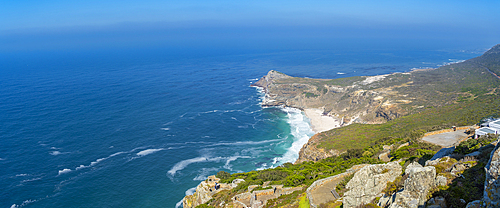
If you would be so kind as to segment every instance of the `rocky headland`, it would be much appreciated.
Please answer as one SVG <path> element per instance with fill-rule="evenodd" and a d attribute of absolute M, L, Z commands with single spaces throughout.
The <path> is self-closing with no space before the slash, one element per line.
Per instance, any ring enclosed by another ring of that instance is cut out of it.
<path fill-rule="evenodd" d="M 426 132 L 435 132 L 455 126 L 468 126 L 479 123 L 480 119 L 500 115 L 500 60 L 500 45 L 496 45 L 482 56 L 464 62 L 445 66 L 435 69 L 417 70 L 406 73 L 398 73 L 368 77 L 364 76 L 338 79 L 314 79 L 293 77 L 273 70 L 251 86 L 260 87 L 265 92 L 264 107 L 281 106 L 302 109 L 310 119 L 312 127 L 316 133 L 302 148 L 295 164 L 288 163 L 274 169 L 231 174 L 222 171 L 201 183 L 194 194 L 184 198 L 184 207 L 387 207 L 391 208 L 450 207 L 497 207 L 500 203 L 499 175 L 500 171 L 500 147 L 498 135 L 489 135 L 474 139 L 466 139 L 452 147 L 444 148 L 421 141 Z M 473 135 L 474 130 L 467 127 L 469 135 Z M 216 182 L 220 182 L 220 189 L 214 189 Z"/>

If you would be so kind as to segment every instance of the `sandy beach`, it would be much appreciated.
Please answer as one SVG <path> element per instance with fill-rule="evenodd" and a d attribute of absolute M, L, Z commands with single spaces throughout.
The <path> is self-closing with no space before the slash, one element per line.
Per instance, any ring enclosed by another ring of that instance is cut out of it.
<path fill-rule="evenodd" d="M 329 116 L 326 116 L 322 115 L 323 111 L 323 110 L 319 109 L 305 109 L 304 111 L 306 116 L 311 120 L 311 126 L 312 130 L 316 133 L 318 133 L 332 129 L 340 126 L 340 120 Z"/>

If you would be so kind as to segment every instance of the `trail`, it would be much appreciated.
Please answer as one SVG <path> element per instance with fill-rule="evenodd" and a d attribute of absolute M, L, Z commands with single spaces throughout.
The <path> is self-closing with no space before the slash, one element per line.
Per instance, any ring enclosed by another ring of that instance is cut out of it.
<path fill-rule="evenodd" d="M 487 69 L 487 71 L 499 79 L 500 79 L 500 76 L 499 76 L 495 73 L 491 71 L 491 70 L 486 67 L 483 68 Z"/>

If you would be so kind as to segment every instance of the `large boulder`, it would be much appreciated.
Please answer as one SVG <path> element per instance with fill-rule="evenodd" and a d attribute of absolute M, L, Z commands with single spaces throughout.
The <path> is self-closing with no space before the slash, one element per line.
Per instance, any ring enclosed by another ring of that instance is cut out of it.
<path fill-rule="evenodd" d="M 355 207 L 365 204 L 370 203 L 377 197 L 381 196 L 381 192 L 386 186 L 388 182 L 394 181 L 397 177 L 401 175 L 402 171 L 402 167 L 396 162 L 393 162 L 385 164 L 369 165 L 364 167 L 357 172 L 355 174 L 351 180 L 347 183 L 346 188 L 349 190 L 344 194 L 343 201 L 344 208 Z"/>
<path fill-rule="evenodd" d="M 407 167 L 406 172 L 408 176 L 404 183 L 404 189 L 396 193 L 388 200 L 390 204 L 389 207 L 392 208 L 416 208 L 420 206 L 424 206 L 426 201 L 427 194 L 430 189 L 435 186 L 435 182 L 436 172 L 435 167 L 431 166 L 423 167 L 418 163 L 414 162 Z"/>

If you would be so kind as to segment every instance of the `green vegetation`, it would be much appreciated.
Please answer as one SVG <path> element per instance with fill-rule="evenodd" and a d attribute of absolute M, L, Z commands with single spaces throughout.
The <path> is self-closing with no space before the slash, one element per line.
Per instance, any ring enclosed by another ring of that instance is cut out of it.
<path fill-rule="evenodd" d="M 282 207 L 288 205 L 288 207 L 301 207 L 304 205 L 301 206 L 300 203 L 303 203 L 302 200 L 303 197 L 307 198 L 304 192 L 304 190 L 299 190 L 287 195 L 283 195 L 277 198 L 269 200 L 268 201 L 264 208 L 278 207 Z"/>
<path fill-rule="evenodd" d="M 424 111 L 392 120 L 383 124 L 352 124 L 348 126 L 331 130 L 317 135 L 320 141 L 317 147 L 322 148 L 328 151 L 332 149 L 338 150 L 342 152 L 351 149 L 362 149 L 371 153 L 376 153 L 382 150 L 382 146 L 404 141 L 416 140 L 421 137 L 427 132 L 449 128 L 452 126 L 464 126 L 478 123 L 483 118 L 489 117 L 491 115 L 500 113 L 500 100 L 497 95 L 491 94 L 489 95 L 483 95 L 471 101 L 457 103 L 445 106 L 425 109 Z"/>
<path fill-rule="evenodd" d="M 477 139 L 470 139 L 463 142 L 459 144 L 454 151 L 454 153 L 461 154 L 465 155 L 471 153 L 488 144 L 498 139 L 499 138 L 495 136 L 490 134 L 489 135 L 485 135 L 481 136 Z"/>
<path fill-rule="evenodd" d="M 208 204 L 202 204 L 195 207 L 196 208 L 215 208 L 215 207 L 207 205 Z"/>
<path fill-rule="evenodd" d="M 435 145 L 423 142 L 415 142 L 414 144 L 407 146 L 402 147 L 393 152 L 392 155 L 393 156 L 392 160 L 396 160 L 404 158 L 408 158 L 413 161 L 414 160 L 418 158 L 421 159 L 421 158 L 425 161 L 430 159 L 440 148 L 440 147 Z"/>
<path fill-rule="evenodd" d="M 341 173 L 355 165 L 382 163 L 376 158 L 385 145 L 393 145 L 392 160 L 405 159 L 400 163 L 403 167 L 413 161 L 417 161 L 422 164 L 433 156 L 440 147 L 418 141 L 427 132 L 449 128 L 453 126 L 463 126 L 477 124 L 484 118 L 500 116 L 500 79 L 490 74 L 487 69 L 500 75 L 500 45 L 496 45 L 493 50 L 480 57 L 458 64 L 449 65 L 435 70 L 390 75 L 382 81 L 373 83 L 368 86 L 370 89 L 381 88 L 392 90 L 401 99 L 413 99 L 408 103 L 399 105 L 404 110 L 397 118 L 382 124 L 353 124 L 321 133 L 316 135 L 317 147 L 326 151 L 335 150 L 343 153 L 338 156 L 326 158 L 317 162 L 305 162 L 298 164 L 287 163 L 273 169 L 231 174 L 223 171 L 216 174 L 222 183 L 229 183 L 238 178 L 246 180 L 232 190 L 218 192 L 209 204 L 219 204 L 223 201 L 228 201 L 237 194 L 245 192 L 250 185 L 260 185 L 269 180 L 271 185 L 281 184 L 291 187 L 302 186 L 302 190 L 270 200 L 265 207 L 304 207 L 308 200 L 304 193 L 305 188 L 317 180 Z M 445 159 L 435 166 L 437 174 L 448 178 L 448 184 L 431 190 L 428 197 L 443 196 L 450 207 L 464 207 L 466 203 L 478 199 L 482 196 L 485 173 L 484 169 L 493 145 L 487 145 L 496 138 L 485 136 L 477 140 L 472 139 L 460 144 L 454 152 L 457 158 Z M 280 79 L 278 84 L 308 84 L 316 87 L 317 92 L 307 86 L 298 89 L 308 98 L 321 96 L 329 92 L 325 85 L 349 86 L 366 79 L 366 77 L 353 77 L 330 80 L 299 78 Z M 389 182 L 384 191 L 389 196 L 402 188 L 406 176 L 400 176 L 393 182 Z M 456 174 L 450 171 L 456 163 L 464 163 L 470 168 Z M 337 192 L 342 195 L 346 185 L 353 175 L 351 175 L 339 183 L 336 188 Z M 465 161 L 464 155 L 479 150 L 483 151 L 476 160 Z M 358 103 L 348 94 L 339 94 L 341 101 L 347 100 L 351 103 Z M 321 205 L 318 207 L 333 207 L 342 206 L 337 201 Z M 408 142 L 410 145 L 395 149 L 401 144 Z M 364 207 L 379 207 L 371 202 Z M 459 200 L 464 198 L 465 204 Z M 313 92 L 304 92 L 305 89 Z M 257 189 L 268 189 L 260 187 Z"/>
<path fill-rule="evenodd" d="M 440 186 L 436 188 L 429 193 L 429 197 L 435 197 L 440 196 L 445 198 L 446 202 L 449 207 L 465 207 L 467 203 L 472 201 L 481 199 L 483 195 L 485 176 L 485 163 L 480 161 L 472 167 L 464 171 L 460 176 L 456 177 L 457 176 L 446 175 L 447 177 L 453 179 L 451 183 L 445 186 Z M 459 200 L 461 199 L 465 200 L 465 203 Z"/>
<path fill-rule="evenodd" d="M 392 182 L 388 182 L 386 188 L 382 191 L 388 196 L 393 194 L 400 190 L 404 187 L 404 182 L 407 178 L 409 176 L 405 175 L 403 176 L 399 176 Z"/>
<path fill-rule="evenodd" d="M 352 174 L 346 177 L 340 182 L 339 182 L 336 187 L 336 191 L 340 196 L 344 196 L 342 195 L 347 191 L 346 188 L 347 183 L 354 177 L 354 174 Z"/>
<path fill-rule="evenodd" d="M 310 206 L 309 200 L 306 195 L 302 195 L 304 196 L 300 197 L 299 208 L 309 208 Z"/>
<path fill-rule="evenodd" d="M 499 137 L 491 137 L 491 135 L 478 140 L 474 139 L 470 139 L 460 144 L 457 148 L 460 147 L 458 151 L 455 155 L 456 159 L 453 158 L 449 159 L 442 158 L 439 164 L 435 165 L 436 173 L 446 177 L 449 183 L 444 186 L 440 186 L 435 188 L 429 192 L 428 198 L 440 196 L 445 198 L 446 202 L 449 207 L 465 207 L 468 202 L 481 199 L 483 195 L 485 178 L 485 170 L 484 168 L 490 157 L 490 153 L 495 147 L 489 143 L 495 140 Z M 468 157 L 464 157 L 464 153 L 476 151 L 480 151 L 480 154 L 474 158 Z M 466 166 L 465 170 L 461 170 L 452 174 L 451 171 L 454 165 Z M 477 148 L 478 144 L 483 147 Z M 465 200 L 465 203 L 460 200 L 461 199 Z M 460 158 L 460 162 L 456 160 Z"/>
<path fill-rule="evenodd" d="M 271 184 L 282 184 L 286 186 L 293 187 L 303 185 L 309 185 L 319 179 L 324 178 L 341 173 L 355 165 L 362 164 L 367 164 L 381 163 L 381 161 L 372 158 L 359 156 L 359 157 L 350 156 L 346 153 L 339 156 L 326 158 L 317 162 L 304 162 L 300 164 L 296 164 L 286 163 L 276 168 L 257 171 L 252 171 L 245 173 L 233 173 L 230 178 L 221 179 L 221 183 L 229 183 L 235 179 L 240 178 L 246 181 L 241 183 L 233 190 L 235 191 L 246 190 L 249 185 L 261 185 L 266 181 L 271 181 Z"/>
<path fill-rule="evenodd" d="M 308 92 L 304 92 L 306 98 L 316 97 L 320 96 L 313 93 Z"/>

